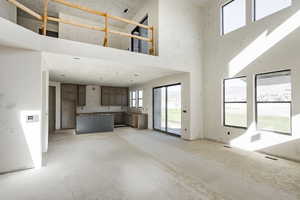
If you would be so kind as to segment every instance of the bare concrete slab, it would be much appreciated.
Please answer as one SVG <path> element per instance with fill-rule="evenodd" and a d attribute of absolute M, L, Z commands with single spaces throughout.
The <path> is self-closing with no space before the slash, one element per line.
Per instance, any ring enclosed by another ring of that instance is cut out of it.
<path fill-rule="evenodd" d="M 226 148 L 221 144 L 203 140 L 190 142 L 184 141 L 178 138 L 147 130 L 142 131 L 129 128 L 119 128 L 113 133 L 85 135 L 77 135 L 65 133 L 57 134 L 50 138 L 49 149 L 47 156 L 47 166 L 39 170 L 30 170 L 0 176 L 0 199 L 11 200 L 19 199 L 30 200 L 51 200 L 55 199 L 66 200 L 116 200 L 123 199 L 137 200 L 152 199 L 158 200 L 225 199 L 245 200 L 262 199 L 283 199 L 287 200 L 300 199 L 300 164 L 280 159 L 276 161 L 267 159 L 261 154 Z"/>

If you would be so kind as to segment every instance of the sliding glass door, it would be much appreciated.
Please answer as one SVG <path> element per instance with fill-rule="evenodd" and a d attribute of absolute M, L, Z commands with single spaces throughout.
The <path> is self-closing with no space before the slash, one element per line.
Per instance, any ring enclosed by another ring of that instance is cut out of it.
<path fill-rule="evenodd" d="M 177 85 L 172 85 L 157 87 L 153 89 L 153 119 L 154 129 L 160 131 L 168 133 L 177 135 L 181 136 L 181 85 L 179 84 L 175 84 Z"/>

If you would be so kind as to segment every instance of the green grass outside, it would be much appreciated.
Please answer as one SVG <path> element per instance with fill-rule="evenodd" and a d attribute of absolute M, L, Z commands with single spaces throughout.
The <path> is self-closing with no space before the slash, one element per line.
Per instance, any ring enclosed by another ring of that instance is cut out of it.
<path fill-rule="evenodd" d="M 291 132 L 290 131 L 290 122 L 289 118 L 283 117 L 282 117 L 262 116 L 258 118 L 258 129 L 268 130 L 273 131 L 277 131 L 287 133 Z M 241 115 L 236 114 L 234 115 L 227 115 L 226 118 L 226 123 L 227 125 L 242 126 L 247 126 L 247 125 L 243 123 L 243 116 Z"/>

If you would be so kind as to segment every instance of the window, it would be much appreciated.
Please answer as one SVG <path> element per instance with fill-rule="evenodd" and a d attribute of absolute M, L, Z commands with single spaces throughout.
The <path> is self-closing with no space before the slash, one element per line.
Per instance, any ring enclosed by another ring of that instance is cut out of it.
<path fill-rule="evenodd" d="M 143 90 L 138 90 L 138 107 L 141 108 L 143 107 Z"/>
<path fill-rule="evenodd" d="M 247 126 L 247 100 L 246 102 L 247 96 L 247 86 L 246 77 L 238 77 L 240 78 L 226 79 L 224 80 L 223 85 L 224 98 L 223 119 L 224 126 L 234 127 L 241 128 L 246 128 Z"/>
<path fill-rule="evenodd" d="M 263 0 L 253 0 L 254 8 L 254 21 L 259 20 L 263 18 L 279 11 L 292 5 L 292 0 L 275 0 L 271 1 Z"/>
<path fill-rule="evenodd" d="M 256 75 L 256 115 L 257 129 L 260 130 L 272 131 L 282 133 L 291 134 L 291 73 L 289 69 L 288 71 L 284 71 L 276 72 L 261 74 Z"/>
<path fill-rule="evenodd" d="M 149 53 L 148 47 L 148 43 L 149 42 L 134 38 L 131 38 L 131 51 L 133 52 L 137 52 L 147 54 Z M 148 29 L 146 29 L 138 26 L 134 28 L 131 33 L 133 35 L 135 35 L 148 38 Z M 148 15 L 145 16 L 141 22 L 140 20 L 140 24 L 147 25 L 148 25 Z"/>
<path fill-rule="evenodd" d="M 222 6 L 221 12 L 222 16 L 222 35 L 224 35 L 237 29 L 242 27 L 246 25 L 246 1 L 244 0 L 233 0 Z"/>
<path fill-rule="evenodd" d="M 137 106 L 136 102 L 137 100 L 137 96 L 136 91 L 131 91 L 130 94 L 130 107 L 136 107 Z"/>

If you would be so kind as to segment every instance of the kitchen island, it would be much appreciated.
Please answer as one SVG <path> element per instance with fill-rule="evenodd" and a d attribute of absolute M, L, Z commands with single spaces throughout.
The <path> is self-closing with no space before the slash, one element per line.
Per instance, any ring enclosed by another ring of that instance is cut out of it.
<path fill-rule="evenodd" d="M 114 118 L 112 114 L 108 113 L 86 113 L 82 114 L 77 114 L 76 119 L 76 134 L 84 134 L 93 133 L 106 132 L 110 132 L 114 130 Z"/>

